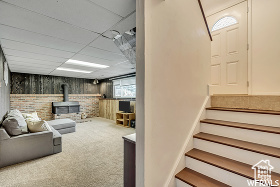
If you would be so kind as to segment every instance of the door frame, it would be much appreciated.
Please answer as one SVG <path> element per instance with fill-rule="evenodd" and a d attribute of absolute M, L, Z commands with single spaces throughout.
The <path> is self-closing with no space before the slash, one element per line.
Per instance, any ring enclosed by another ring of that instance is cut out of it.
<path fill-rule="evenodd" d="M 247 19 L 248 27 L 247 31 L 248 41 L 248 45 L 249 49 L 247 50 L 248 54 L 248 72 L 248 85 L 249 83 L 248 90 L 248 95 L 252 95 L 252 0 L 247 0 L 247 9 L 248 7 L 247 14 L 248 15 L 247 17 L 248 21 Z"/>

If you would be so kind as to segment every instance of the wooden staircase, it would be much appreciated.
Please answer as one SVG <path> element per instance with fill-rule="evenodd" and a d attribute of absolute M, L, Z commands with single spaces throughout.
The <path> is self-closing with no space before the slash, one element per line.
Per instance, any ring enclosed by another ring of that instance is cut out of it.
<path fill-rule="evenodd" d="M 206 108 L 206 119 L 200 121 L 200 133 L 193 136 L 193 149 L 189 151 L 185 154 L 186 158 L 186 167 L 175 176 L 177 187 L 187 187 L 191 186 L 204 187 L 228 186 L 239 187 L 249 187 L 248 180 L 254 180 L 254 171 L 251 167 L 262 160 L 269 160 L 271 165 L 275 167 L 270 175 L 274 185 L 280 182 L 280 112 L 276 111 L 253 110 L 247 109 L 213 108 Z M 262 186 L 258 184 L 255 186 Z"/>

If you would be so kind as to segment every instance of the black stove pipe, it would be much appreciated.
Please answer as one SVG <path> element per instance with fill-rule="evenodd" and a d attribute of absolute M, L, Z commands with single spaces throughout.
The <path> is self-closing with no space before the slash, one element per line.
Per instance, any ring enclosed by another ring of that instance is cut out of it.
<path fill-rule="evenodd" d="M 68 87 L 68 85 L 67 84 L 63 84 L 61 85 L 63 89 L 63 101 L 65 102 L 69 101 Z"/>

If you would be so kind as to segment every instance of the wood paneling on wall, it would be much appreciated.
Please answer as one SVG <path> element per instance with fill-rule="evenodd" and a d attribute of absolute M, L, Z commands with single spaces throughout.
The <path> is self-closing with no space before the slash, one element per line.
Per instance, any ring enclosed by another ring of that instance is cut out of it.
<path fill-rule="evenodd" d="M 100 99 L 99 102 L 99 117 L 104 117 L 102 118 L 110 119 L 115 121 L 116 119 L 116 114 L 119 110 L 119 101 L 121 100 L 111 99 Z M 136 107 L 136 101 L 130 101 L 131 110 L 135 113 Z"/>
<path fill-rule="evenodd" d="M 103 79 L 105 80 L 100 81 L 100 93 L 101 95 L 105 94 L 107 98 L 113 98 L 113 81 L 108 79 Z"/>
<path fill-rule="evenodd" d="M 66 83 L 69 85 L 69 94 L 98 94 L 100 90 L 99 85 L 99 84 L 95 85 L 93 84 L 93 80 L 89 79 L 74 78 L 66 77 L 62 77 L 46 75 L 22 74 L 24 73 L 12 73 L 11 75 L 12 79 L 11 86 L 11 94 L 60 94 L 62 93 L 61 84 Z"/>
<path fill-rule="evenodd" d="M 1 122 L 3 118 L 3 117 L 10 109 L 10 70 L 9 73 L 9 83 L 6 87 L 4 80 L 4 66 L 5 58 L 2 50 L 0 46 L 0 80 L 1 84 L 0 89 L 0 125 L 1 127 Z"/>

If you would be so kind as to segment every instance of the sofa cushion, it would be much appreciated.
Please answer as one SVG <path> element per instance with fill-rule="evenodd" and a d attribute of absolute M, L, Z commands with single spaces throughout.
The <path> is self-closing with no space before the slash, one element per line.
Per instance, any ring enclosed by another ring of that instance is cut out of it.
<path fill-rule="evenodd" d="M 10 137 L 5 129 L 1 127 L 0 130 L 0 141 L 5 140 L 10 138 Z"/>
<path fill-rule="evenodd" d="M 53 142 L 54 146 L 61 145 L 62 143 L 62 135 L 56 130 L 51 126 L 50 127 L 53 133 Z"/>
<path fill-rule="evenodd" d="M 67 128 L 56 130 L 61 134 L 65 134 L 69 133 L 76 132 L 76 127 L 70 127 L 72 128 Z"/>
<path fill-rule="evenodd" d="M 76 122 L 70 119 L 56 119 L 58 120 L 54 120 L 48 121 L 48 124 L 54 128 L 54 129 L 59 130 L 61 129 L 74 127 L 76 126 Z"/>

